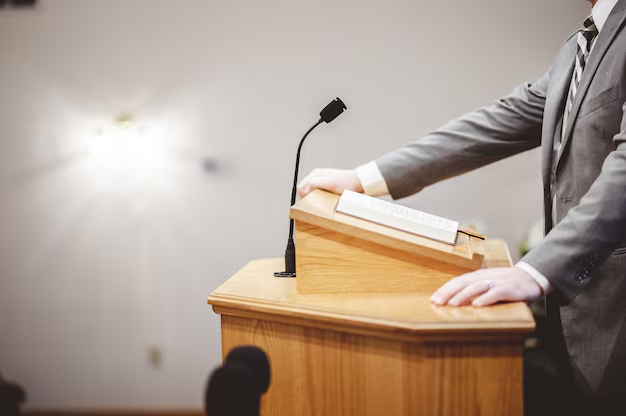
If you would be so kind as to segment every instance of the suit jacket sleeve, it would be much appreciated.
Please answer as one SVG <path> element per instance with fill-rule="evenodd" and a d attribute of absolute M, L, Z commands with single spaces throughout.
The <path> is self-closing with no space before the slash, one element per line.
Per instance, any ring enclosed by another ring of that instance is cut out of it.
<path fill-rule="evenodd" d="M 592 280 L 593 270 L 604 262 L 618 245 L 625 240 L 626 231 L 626 117 L 622 116 L 621 131 L 613 139 L 615 148 L 604 161 L 600 174 L 576 207 L 572 208 L 561 222 L 549 232 L 545 239 L 522 259 L 540 272 L 564 295 L 572 301 Z M 621 110 L 626 113 L 626 104 Z"/>
<path fill-rule="evenodd" d="M 507 157 L 539 146 L 541 142 L 541 131 L 546 94 L 549 84 L 550 72 L 534 83 L 520 86 L 509 95 L 490 106 L 465 115 L 447 124 L 438 130 L 415 142 L 411 143 L 376 160 L 378 166 L 387 184 L 391 196 L 395 199 L 413 194 L 434 183 L 472 170 Z"/>

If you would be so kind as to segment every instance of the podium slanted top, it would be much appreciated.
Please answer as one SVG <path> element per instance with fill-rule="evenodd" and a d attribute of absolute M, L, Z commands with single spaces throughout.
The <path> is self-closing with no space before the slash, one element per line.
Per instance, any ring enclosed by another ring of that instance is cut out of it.
<path fill-rule="evenodd" d="M 389 227 L 335 212 L 335 208 L 341 196 L 320 190 L 315 190 L 297 203 L 291 208 L 290 217 L 296 221 L 308 224 L 338 233 L 350 236 L 409 254 L 425 257 L 457 266 L 475 270 L 482 266 L 484 259 L 483 240 L 459 233 L 457 237 L 456 245 L 452 245 L 394 229 Z"/>

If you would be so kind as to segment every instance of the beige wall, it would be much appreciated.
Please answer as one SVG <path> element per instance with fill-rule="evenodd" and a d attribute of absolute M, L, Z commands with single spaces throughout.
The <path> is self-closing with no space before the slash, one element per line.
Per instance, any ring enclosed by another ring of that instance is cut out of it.
<path fill-rule="evenodd" d="M 219 321 L 204 301 L 210 292 L 252 257 L 282 256 L 287 228 L 287 212 L 295 150 L 299 139 L 324 105 L 339 95 L 350 110 L 331 125 L 320 126 L 305 146 L 302 172 L 318 166 L 353 167 L 432 130 L 452 117 L 487 103 L 546 70 L 559 45 L 576 28 L 589 8 L 582 0 L 375 1 L 371 0 L 267 1 L 199 0 L 41 0 L 35 11 L 0 11 L 0 372 L 25 384 L 33 407 L 99 407 L 199 406 L 206 374 L 220 359 Z M 528 227 L 542 215 L 538 152 L 531 152 L 462 177 L 447 181 L 403 202 L 414 207 L 451 218 L 478 223 L 489 236 L 505 237 L 515 252 Z M 132 112 L 146 131 L 140 157 L 124 148 L 121 162 L 94 156 L 91 145 L 98 130 L 107 129 L 116 113 Z M 164 351 L 161 369 L 150 367 L 146 350 L 153 346 Z M 200 166 L 206 157 L 217 161 L 218 170 L 206 174 Z"/>

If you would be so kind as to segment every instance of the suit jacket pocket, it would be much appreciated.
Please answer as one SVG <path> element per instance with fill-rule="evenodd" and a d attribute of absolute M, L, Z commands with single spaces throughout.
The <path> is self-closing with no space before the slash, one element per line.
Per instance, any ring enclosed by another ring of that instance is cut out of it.
<path fill-rule="evenodd" d="M 580 114 L 580 118 L 584 117 L 590 113 L 599 109 L 619 99 L 619 90 L 618 85 L 615 85 L 601 92 L 594 97 L 584 102 L 581 107 Z"/>

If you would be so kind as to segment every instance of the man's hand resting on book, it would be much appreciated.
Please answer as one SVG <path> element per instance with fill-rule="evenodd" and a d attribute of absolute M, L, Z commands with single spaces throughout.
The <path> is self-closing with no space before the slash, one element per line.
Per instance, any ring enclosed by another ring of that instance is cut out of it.
<path fill-rule="evenodd" d="M 342 194 L 344 190 L 350 190 L 361 193 L 364 191 L 359 178 L 355 170 L 348 170 L 325 168 L 323 169 L 315 169 L 305 178 L 299 183 L 297 189 L 300 197 L 304 197 L 314 190 L 319 189 L 325 190 L 337 194 Z"/>
<path fill-rule="evenodd" d="M 432 295 L 431 299 L 435 304 L 457 306 L 470 304 L 474 306 L 486 306 L 505 301 L 520 301 L 531 302 L 542 296 L 542 287 L 524 270 L 517 267 L 483 269 L 454 278 L 445 284 Z"/>

